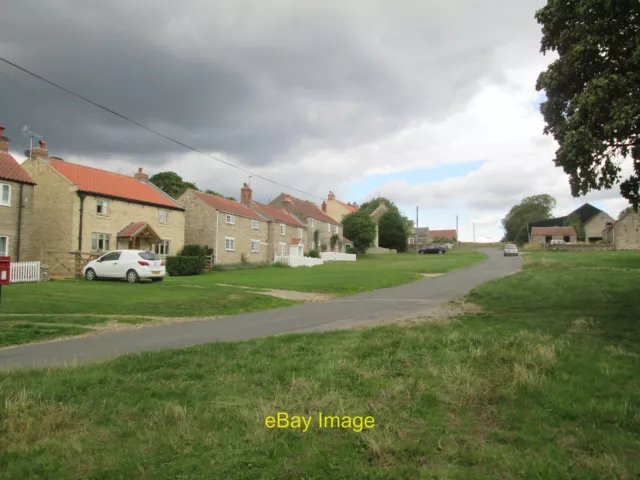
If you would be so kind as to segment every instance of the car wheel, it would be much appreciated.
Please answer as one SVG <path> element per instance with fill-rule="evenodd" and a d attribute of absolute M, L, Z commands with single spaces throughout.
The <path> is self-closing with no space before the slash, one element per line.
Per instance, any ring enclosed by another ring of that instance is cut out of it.
<path fill-rule="evenodd" d="M 152 282 L 162 282 L 163 280 L 163 278 L 152 278 L 152 280 L 151 278 Z"/>
<path fill-rule="evenodd" d="M 97 279 L 97 276 L 95 272 L 92 268 L 90 268 L 86 270 L 85 275 L 85 279 L 89 281 L 92 281 Z"/>
<path fill-rule="evenodd" d="M 131 269 L 127 273 L 126 277 L 128 282 L 131 283 L 138 283 L 140 280 L 139 276 L 135 270 Z"/>

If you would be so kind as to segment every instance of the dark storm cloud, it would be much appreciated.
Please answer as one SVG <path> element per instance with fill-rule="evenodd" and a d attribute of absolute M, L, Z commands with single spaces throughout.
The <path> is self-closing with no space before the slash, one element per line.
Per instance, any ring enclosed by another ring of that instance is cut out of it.
<path fill-rule="evenodd" d="M 529 24 L 539 1 L 449 2 L 416 2 L 358 1 L 348 2 L 240 1 L 114 1 L 104 2 L 61 0 L 52 3 L 33 0 L 8 0 L 0 5 L 0 54 L 10 60 L 151 127 L 203 150 L 229 153 L 247 164 L 262 165 L 316 149 L 349 147 L 391 133 L 416 120 L 437 120 L 462 107 L 484 77 L 499 79 L 502 69 L 498 48 L 517 34 L 525 22 Z M 26 123 L 49 140 L 52 155 L 70 153 L 101 158 L 116 154 L 144 156 L 157 165 L 183 149 L 24 75 L 0 62 L 0 123 L 4 123 L 13 142 L 27 145 L 17 132 Z"/>

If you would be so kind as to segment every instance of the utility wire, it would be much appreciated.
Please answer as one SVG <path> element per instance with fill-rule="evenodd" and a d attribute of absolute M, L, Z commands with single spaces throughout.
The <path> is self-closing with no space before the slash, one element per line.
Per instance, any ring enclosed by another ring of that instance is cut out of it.
<path fill-rule="evenodd" d="M 115 111 L 68 89 L 10 61 L 0 56 L 1 61 L 52 86 L 86 102 L 98 108 L 114 115 L 143 129 L 161 137 L 173 143 L 183 147 L 189 150 L 203 155 L 266 181 L 279 186 L 296 191 L 305 195 L 323 200 L 324 198 L 278 182 L 255 173 L 238 165 L 234 164 L 223 159 L 207 153 L 164 134 L 141 123 Z"/>

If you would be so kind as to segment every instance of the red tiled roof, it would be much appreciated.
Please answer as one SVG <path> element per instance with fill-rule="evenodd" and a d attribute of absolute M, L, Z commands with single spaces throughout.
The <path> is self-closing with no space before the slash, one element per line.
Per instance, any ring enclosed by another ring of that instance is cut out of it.
<path fill-rule="evenodd" d="M 350 205 L 344 203 L 338 200 L 336 200 L 337 202 L 345 208 L 351 213 L 358 211 L 356 210 L 358 209 Z"/>
<path fill-rule="evenodd" d="M 140 181 L 132 176 L 111 172 L 83 165 L 76 164 L 51 158 L 47 161 L 52 167 L 74 184 L 78 186 L 79 191 L 96 195 L 101 195 L 147 204 L 183 210 L 180 205 L 152 184 Z"/>
<path fill-rule="evenodd" d="M 298 238 L 296 238 L 291 241 L 291 245 L 298 245 L 302 243 L 302 239 Z"/>
<path fill-rule="evenodd" d="M 18 162 L 15 160 L 13 156 L 5 152 L 0 152 L 0 179 L 35 185 L 35 182 Z"/>
<path fill-rule="evenodd" d="M 346 243 L 353 244 L 353 242 L 346 237 L 343 236 L 343 240 L 345 244 Z"/>
<path fill-rule="evenodd" d="M 146 227 L 148 227 L 155 234 L 159 237 L 150 225 L 146 222 L 134 222 L 129 225 L 119 232 L 117 236 L 120 238 L 127 237 L 132 237 L 134 236 Z"/>
<path fill-rule="evenodd" d="M 271 206 L 252 201 L 251 206 L 256 209 L 260 213 L 269 218 L 276 221 L 292 225 L 299 227 L 305 227 L 305 225 L 284 210 L 272 207 Z"/>
<path fill-rule="evenodd" d="M 429 236 L 432 238 L 449 238 L 453 239 L 456 235 L 456 230 L 429 230 Z"/>
<path fill-rule="evenodd" d="M 194 194 L 204 202 L 217 210 L 227 213 L 259 220 L 263 220 L 265 219 L 251 209 L 241 204 L 241 203 L 214 195 L 192 190 Z"/>
<path fill-rule="evenodd" d="M 303 215 L 309 217 L 328 223 L 335 225 L 339 225 L 341 224 L 326 214 L 318 207 L 314 204 L 307 202 L 292 196 L 289 196 L 292 202 L 293 207 Z"/>
<path fill-rule="evenodd" d="M 565 227 L 532 227 L 532 235 L 546 235 L 544 236 L 550 235 L 575 236 L 576 234 L 574 227 L 569 227 L 563 226 Z"/>

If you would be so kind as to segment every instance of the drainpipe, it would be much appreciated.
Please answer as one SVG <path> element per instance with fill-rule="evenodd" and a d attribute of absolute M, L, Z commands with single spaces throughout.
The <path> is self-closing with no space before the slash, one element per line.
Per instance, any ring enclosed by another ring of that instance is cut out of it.
<path fill-rule="evenodd" d="M 81 252 L 82 250 L 83 228 L 83 222 L 84 202 L 85 196 L 81 194 L 79 194 L 80 201 L 79 220 L 79 224 L 78 247 L 78 251 Z"/>
<path fill-rule="evenodd" d="M 219 255 L 220 253 L 218 249 L 218 242 L 219 222 L 219 212 L 220 211 L 216 210 L 216 232 L 215 241 L 214 264 L 219 263 Z"/>
<path fill-rule="evenodd" d="M 20 262 L 21 238 L 22 221 L 23 201 L 23 192 L 24 184 L 20 183 L 19 197 L 18 220 L 17 238 L 16 253 L 16 262 Z"/>

